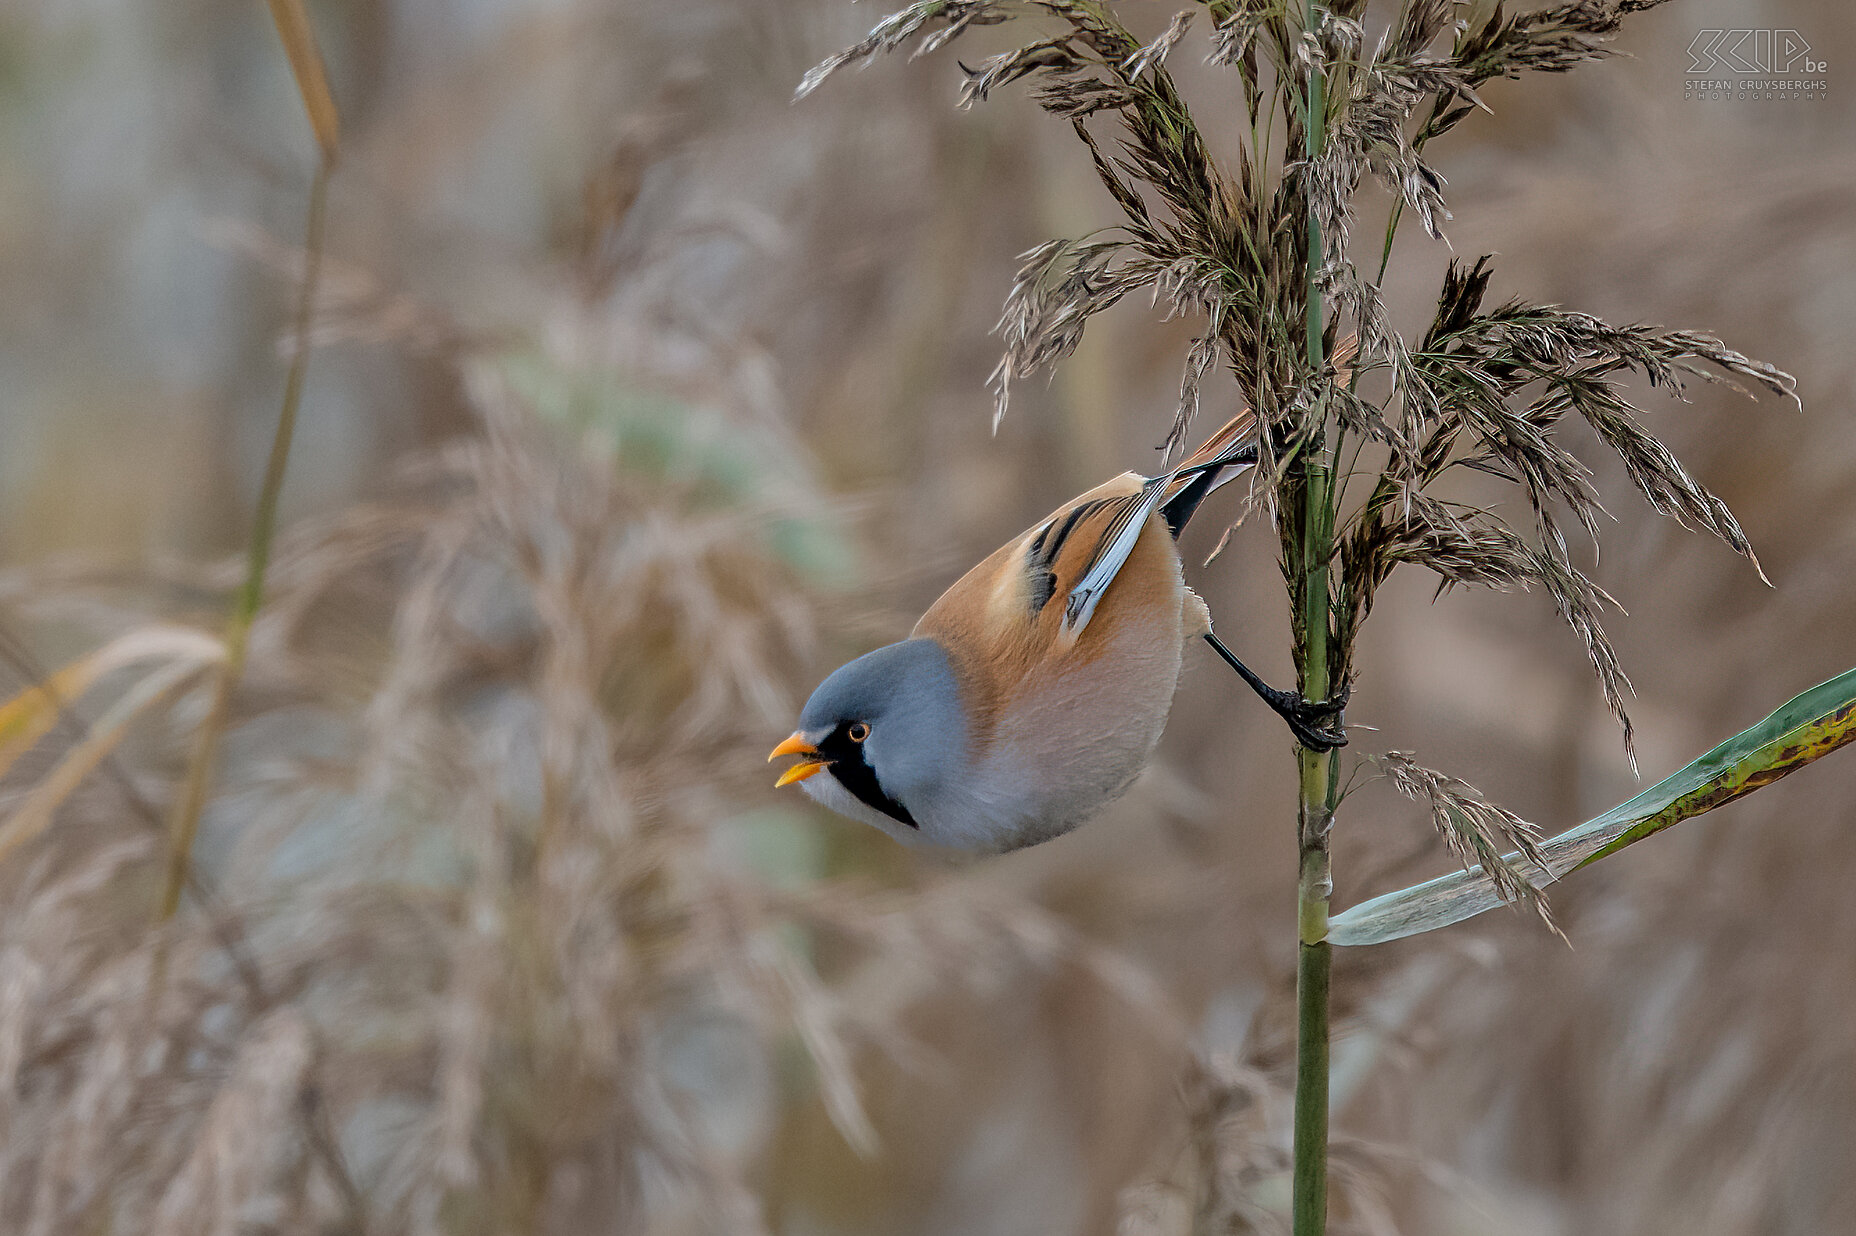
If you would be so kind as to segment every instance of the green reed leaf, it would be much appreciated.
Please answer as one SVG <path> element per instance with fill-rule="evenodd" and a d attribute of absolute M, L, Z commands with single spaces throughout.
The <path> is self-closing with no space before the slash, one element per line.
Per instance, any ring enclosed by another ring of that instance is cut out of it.
<path fill-rule="evenodd" d="M 1856 739 L 1856 668 L 1801 694 L 1765 718 L 1630 800 L 1581 825 L 1540 843 L 1549 883 L 1659 831 L 1747 795 Z M 1493 882 L 1477 867 L 1386 894 L 1355 906 L 1331 919 L 1329 939 L 1337 945 L 1375 944 L 1427 932 L 1465 920 L 1504 903 Z"/>

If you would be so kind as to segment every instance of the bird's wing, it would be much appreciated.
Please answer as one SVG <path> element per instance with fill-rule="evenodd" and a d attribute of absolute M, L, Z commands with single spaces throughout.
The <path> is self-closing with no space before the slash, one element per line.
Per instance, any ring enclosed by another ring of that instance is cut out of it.
<path fill-rule="evenodd" d="M 1066 594 L 1059 636 L 1061 644 L 1073 645 L 1087 626 L 1107 589 L 1115 580 L 1155 511 L 1164 502 L 1171 476 L 1146 479 L 1136 491 L 1098 500 L 1086 507 L 1079 506 L 1063 520 L 1075 528 L 1060 538 L 1052 557 L 1051 581 L 1073 580 Z M 1055 520 L 1045 525 L 1033 542 L 1033 551 L 1042 535 L 1059 527 Z M 1072 572 L 1056 569 L 1065 557 L 1076 564 Z M 1060 554 L 1065 543 L 1072 543 L 1080 553 Z M 1028 564 L 1036 560 L 1028 554 Z"/>
<path fill-rule="evenodd" d="M 1165 530 L 1151 517 L 1157 492 L 1144 477 L 1130 471 L 1064 505 L 1003 546 L 953 584 L 923 615 L 913 634 L 935 638 L 948 650 L 969 700 L 978 738 L 983 741 L 1001 704 L 1026 678 L 1056 669 L 1070 658 L 1053 655 L 1073 646 L 1113 580 L 1120 580 L 1101 615 L 1104 621 L 1143 609 L 1147 590 L 1178 591 L 1178 564 Z M 1076 608 L 1079 621 L 1070 621 L 1072 599 L 1081 587 L 1093 593 Z M 1152 522 L 1159 546 L 1144 545 L 1140 535 Z"/>
<path fill-rule="evenodd" d="M 925 615 L 917 631 L 950 630 L 961 644 L 998 644 L 1001 650 L 1074 643 L 1106 588 L 1127 561 L 1161 493 L 1154 483 L 1130 471 L 1066 504 L 1001 548 L 952 586 Z M 1073 599 L 1081 588 L 1093 594 L 1079 601 Z"/>
<path fill-rule="evenodd" d="M 1237 414 L 1168 473 L 1141 479 L 1138 488 L 1129 493 L 1125 477 L 1109 484 L 1121 489 L 1114 497 L 1103 499 L 1088 521 L 1065 515 L 1061 540 L 1078 539 L 1070 524 L 1088 522 L 1088 549 L 1067 594 L 1059 636 L 1064 645 L 1072 644 L 1082 635 L 1107 589 L 1114 582 L 1154 512 L 1164 511 L 1173 534 L 1207 494 L 1249 468 L 1256 460 L 1256 416 L 1248 407 Z M 1032 547 L 1058 524 L 1056 517 L 1042 528 Z"/>

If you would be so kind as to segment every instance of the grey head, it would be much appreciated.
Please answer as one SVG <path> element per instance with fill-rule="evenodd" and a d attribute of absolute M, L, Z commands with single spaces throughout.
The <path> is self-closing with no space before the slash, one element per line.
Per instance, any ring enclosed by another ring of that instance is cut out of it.
<path fill-rule="evenodd" d="M 968 727 L 955 676 L 944 648 L 933 639 L 916 638 L 879 648 L 842 666 L 823 681 L 805 704 L 799 719 L 799 734 L 816 747 L 826 775 L 807 780 L 805 791 L 826 805 L 909 840 L 914 838 L 892 825 L 899 824 L 919 837 L 924 811 L 932 812 L 945 786 L 958 783 L 966 771 Z"/>

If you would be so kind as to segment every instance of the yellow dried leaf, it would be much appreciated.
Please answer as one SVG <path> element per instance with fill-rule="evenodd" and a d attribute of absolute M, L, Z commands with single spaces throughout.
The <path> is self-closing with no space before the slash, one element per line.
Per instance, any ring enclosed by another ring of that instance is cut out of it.
<path fill-rule="evenodd" d="M 51 822 L 56 810 L 94 768 L 120 743 L 133 719 L 212 661 L 185 658 L 166 661 L 143 677 L 118 699 L 41 782 L 34 786 L 16 811 L 0 827 L 0 863 L 19 846 L 39 836 Z"/>
<path fill-rule="evenodd" d="M 48 733 L 58 715 L 60 703 L 81 694 L 96 677 L 89 656 L 56 672 L 40 685 L 29 688 L 0 706 L 0 775 L 4 775 L 14 762 Z"/>
<path fill-rule="evenodd" d="M 18 758 L 44 738 L 56 722 L 62 708 L 79 698 L 106 674 L 142 660 L 159 659 L 201 664 L 218 660 L 224 655 L 220 640 L 191 628 L 168 626 L 146 626 L 128 632 L 56 671 L 42 683 L 26 689 L 0 706 L 0 776 L 4 775 Z"/>

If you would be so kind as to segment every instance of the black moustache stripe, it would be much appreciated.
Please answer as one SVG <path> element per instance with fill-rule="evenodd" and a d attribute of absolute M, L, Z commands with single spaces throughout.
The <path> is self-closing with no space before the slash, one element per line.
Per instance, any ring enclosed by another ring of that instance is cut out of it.
<path fill-rule="evenodd" d="M 844 788 L 863 803 L 919 832 L 919 826 L 904 806 L 885 793 L 881 787 L 874 772 L 864 760 L 861 746 L 847 755 L 832 762 L 828 767 L 828 772 L 837 779 Z"/>

